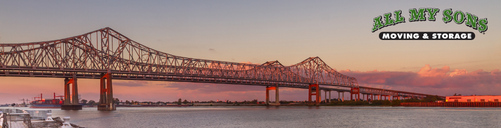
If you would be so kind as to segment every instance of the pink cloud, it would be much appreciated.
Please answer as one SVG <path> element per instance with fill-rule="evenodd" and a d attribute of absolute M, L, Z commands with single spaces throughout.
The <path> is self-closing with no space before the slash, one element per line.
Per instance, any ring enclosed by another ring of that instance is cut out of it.
<path fill-rule="evenodd" d="M 496 94 L 489 89 L 494 89 L 498 90 L 501 89 L 500 85 L 501 81 L 501 73 L 499 69 L 488 71 L 478 70 L 469 72 L 464 69 L 455 69 L 451 71 L 449 66 L 445 66 L 441 68 L 433 68 L 427 64 L 418 71 L 416 72 L 383 71 L 369 71 L 365 72 L 345 70 L 341 72 L 349 76 L 357 78 L 359 84 L 368 86 L 381 85 L 394 87 L 394 89 L 405 89 L 404 91 L 422 90 L 424 88 L 429 89 L 421 91 L 424 93 L 437 92 L 442 95 L 449 95 L 457 92 L 461 92 L 464 94 L 487 94 L 494 95 Z M 479 88 L 487 88 L 484 90 Z"/>
<path fill-rule="evenodd" d="M 435 69 L 431 68 L 429 64 L 426 64 L 425 66 L 421 68 L 421 70 L 417 72 L 418 75 L 424 77 L 439 77 L 446 76 L 446 75 L 450 70 L 449 66 L 445 66 L 440 69 L 436 68 Z"/>

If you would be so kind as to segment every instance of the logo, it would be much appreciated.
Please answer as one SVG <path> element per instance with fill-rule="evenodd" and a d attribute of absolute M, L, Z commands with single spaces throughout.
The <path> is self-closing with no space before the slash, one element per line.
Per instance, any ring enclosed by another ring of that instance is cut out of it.
<path fill-rule="evenodd" d="M 446 32 L 381 32 L 378 37 L 382 40 L 472 40 L 475 38 L 475 34 L 472 32 L 450 32 L 444 31 Z M 477 30 L 481 33 L 485 34 L 488 29 L 487 23 L 488 23 L 487 17 L 482 19 L 475 15 L 467 12 L 459 11 L 461 10 L 454 11 L 451 9 L 447 9 L 442 12 L 442 16 L 441 20 L 446 24 L 453 22 L 459 25 L 461 24 L 465 24 L 465 26 Z M 372 31 L 373 33 L 386 27 L 393 26 L 402 23 L 406 22 L 405 18 L 402 14 L 402 10 L 398 10 L 393 12 L 387 13 L 383 15 L 375 17 L 373 20 L 373 26 Z M 418 9 L 414 8 L 409 10 L 409 22 L 424 22 L 429 21 L 433 22 L 437 21 L 436 15 L 440 13 L 440 9 L 436 8 L 422 8 Z"/>

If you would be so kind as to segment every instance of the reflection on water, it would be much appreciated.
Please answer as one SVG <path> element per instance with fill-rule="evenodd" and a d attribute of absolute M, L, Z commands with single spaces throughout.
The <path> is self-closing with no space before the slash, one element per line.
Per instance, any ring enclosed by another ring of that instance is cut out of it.
<path fill-rule="evenodd" d="M 346 107 L 316 106 L 254 106 L 220 107 L 209 106 L 205 107 L 135 107 L 137 108 L 118 107 L 116 111 L 97 111 L 97 108 L 85 108 L 79 111 L 65 111 L 52 108 L 54 117 L 58 117 L 71 116 L 71 122 L 86 127 L 94 128 L 95 127 L 186 127 L 296 127 L 420 127 L 501 127 L 501 108 L 446 108 L 424 107 Z"/>

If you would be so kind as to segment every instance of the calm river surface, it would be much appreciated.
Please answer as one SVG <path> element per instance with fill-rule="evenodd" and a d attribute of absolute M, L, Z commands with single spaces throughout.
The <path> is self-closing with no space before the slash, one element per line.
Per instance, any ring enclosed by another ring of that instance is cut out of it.
<path fill-rule="evenodd" d="M 70 122 L 89 128 L 110 128 L 114 127 L 121 128 L 160 128 L 183 127 L 193 128 L 202 127 L 212 127 L 216 128 L 225 127 L 298 127 L 302 128 L 309 127 L 391 127 L 407 128 L 412 127 L 418 128 L 443 127 L 459 127 L 472 128 L 501 127 L 501 108 L 449 108 L 427 107 L 343 107 L 323 106 L 319 107 L 297 106 L 288 106 L 272 107 L 258 106 L 216 107 L 213 106 L 209 107 L 118 107 L 116 111 L 97 111 L 97 108 L 85 108 L 79 111 L 64 111 L 56 109 L 52 109 L 53 117 L 60 117 L 71 116 Z"/>

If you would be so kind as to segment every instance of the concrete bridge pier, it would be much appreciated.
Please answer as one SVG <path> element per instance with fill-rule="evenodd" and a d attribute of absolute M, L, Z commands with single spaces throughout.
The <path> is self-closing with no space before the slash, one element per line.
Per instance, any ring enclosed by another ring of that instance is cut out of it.
<path fill-rule="evenodd" d="M 331 100 L 331 91 L 329 91 L 329 97 L 328 101 L 330 104 Z"/>
<path fill-rule="evenodd" d="M 266 89 L 266 104 L 269 104 L 269 91 L 271 90 L 275 90 L 275 96 L 276 94 L 275 99 L 275 104 L 273 105 L 280 105 L 279 98 L 279 93 L 278 86 L 274 87 L 271 87 L 267 86 Z"/>
<path fill-rule="evenodd" d="M 331 95 L 331 91 L 329 90 L 324 90 L 325 95 L 324 93 L 325 97 L 325 101 L 326 103 L 330 103 Z M 327 91 L 328 93 L 328 98 L 327 95 Z"/>
<path fill-rule="evenodd" d="M 71 79 L 69 78 L 65 78 L 64 81 L 64 101 L 62 105 L 61 106 L 61 110 L 82 110 L 82 105 L 79 104 L 78 96 L 78 92 L 77 79 L 75 74 Z M 71 86 L 71 90 L 70 88 Z"/>
<path fill-rule="evenodd" d="M 359 93 L 357 94 L 351 94 L 350 96 L 350 100 L 352 100 L 359 101 L 360 99 L 360 94 Z M 354 95 L 354 99 L 353 97 Z"/>
<path fill-rule="evenodd" d="M 344 92 L 342 92 L 342 102 L 344 102 Z"/>
<path fill-rule="evenodd" d="M 112 81 L 111 74 L 109 73 L 103 74 L 105 73 L 101 73 L 100 84 L 100 102 L 99 100 L 98 110 L 103 111 L 111 111 L 116 110 L 116 105 L 115 107 L 114 101 L 112 87 Z"/>
<path fill-rule="evenodd" d="M 340 93 L 341 92 L 337 91 L 338 92 L 338 96 L 337 100 L 340 101 L 341 101 L 341 98 Z"/>
<path fill-rule="evenodd" d="M 325 103 L 329 102 L 326 100 L 328 100 L 327 95 L 327 90 L 324 90 L 324 94 L 325 98 L 324 99 Z"/>

